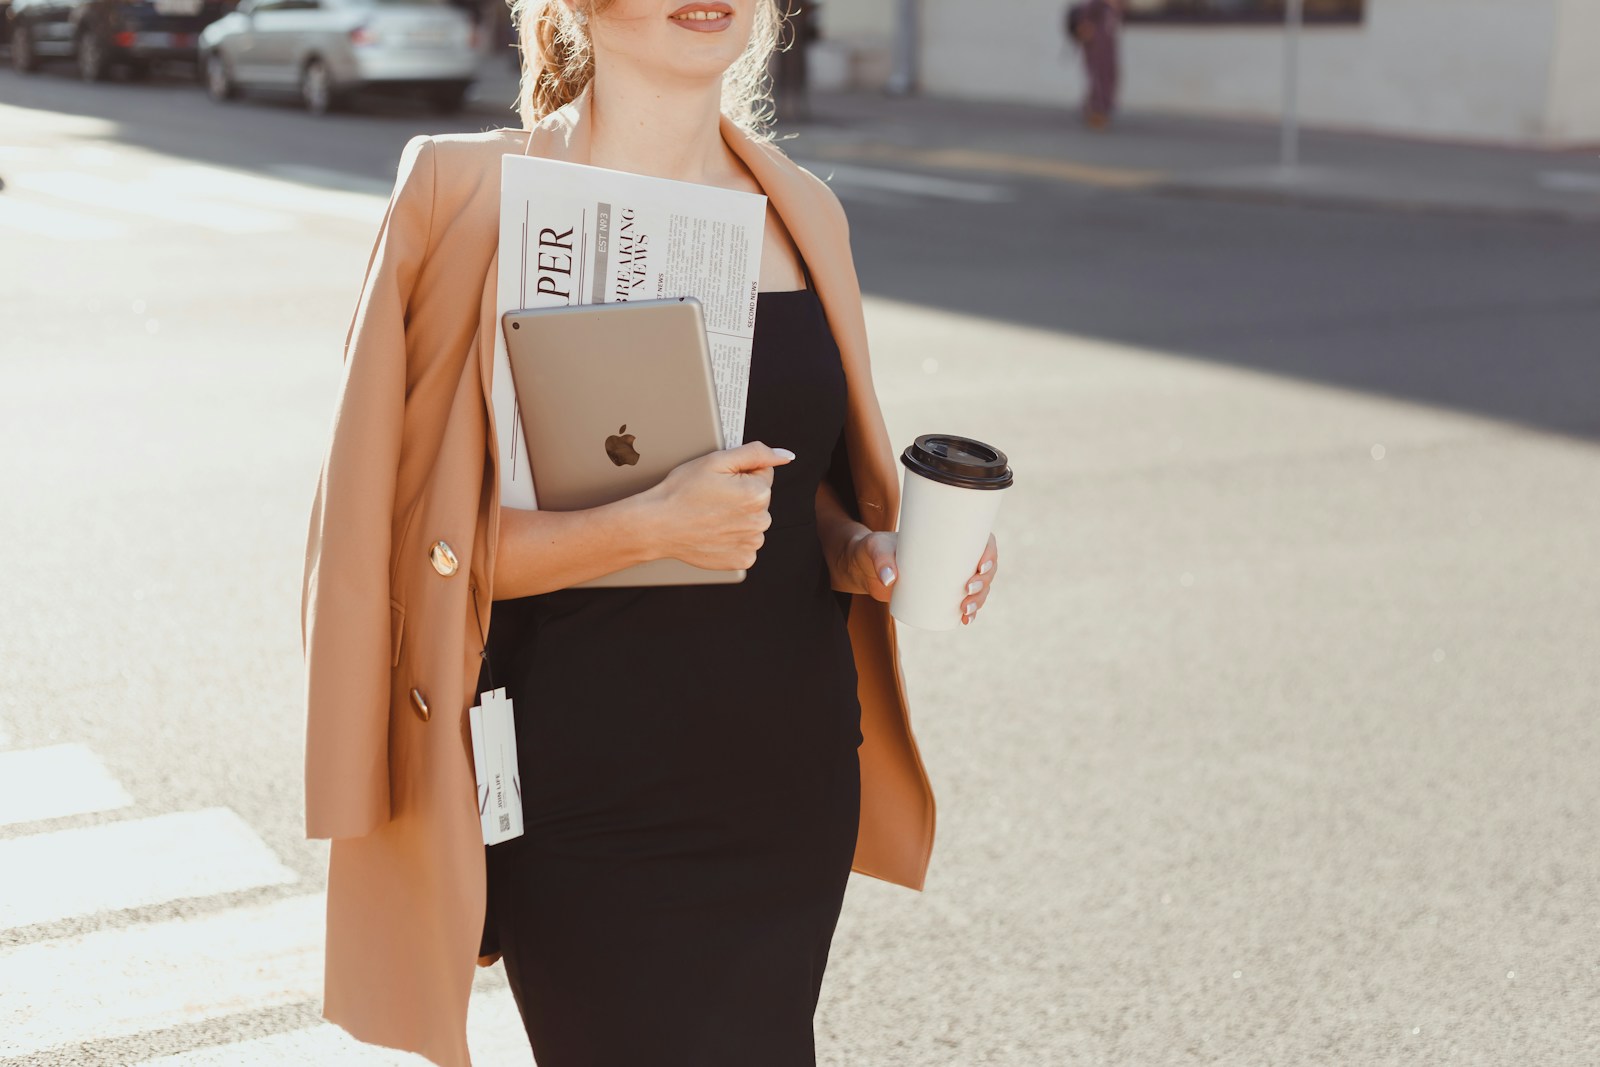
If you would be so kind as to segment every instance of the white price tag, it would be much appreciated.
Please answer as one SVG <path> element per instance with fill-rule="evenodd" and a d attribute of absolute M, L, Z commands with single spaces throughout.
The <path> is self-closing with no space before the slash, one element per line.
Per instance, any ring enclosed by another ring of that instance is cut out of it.
<path fill-rule="evenodd" d="M 524 829 L 512 704 L 503 687 L 481 694 L 480 705 L 469 709 L 480 820 L 485 844 L 492 845 L 520 836 Z"/>

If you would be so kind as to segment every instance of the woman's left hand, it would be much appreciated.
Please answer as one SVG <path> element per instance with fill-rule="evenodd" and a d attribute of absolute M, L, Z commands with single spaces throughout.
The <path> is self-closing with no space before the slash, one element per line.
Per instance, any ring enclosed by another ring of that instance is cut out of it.
<path fill-rule="evenodd" d="M 847 591 L 865 593 L 881 603 L 890 599 L 892 585 L 898 573 L 896 560 L 897 534 L 893 532 L 871 532 L 862 528 L 844 549 L 842 571 Z"/>
<path fill-rule="evenodd" d="M 991 532 L 985 551 L 981 556 L 977 567 L 967 583 L 967 595 L 963 600 L 961 606 L 962 615 L 961 619 L 962 625 L 968 625 L 975 619 L 976 615 L 988 598 L 993 581 L 997 573 L 998 562 L 997 541 Z"/>
<path fill-rule="evenodd" d="M 896 561 L 897 535 L 891 532 L 870 532 L 857 535 L 846 548 L 844 570 L 852 590 L 864 592 L 881 602 L 890 600 L 892 584 L 898 573 Z M 967 593 L 959 605 L 962 626 L 970 624 L 986 601 L 998 569 L 998 553 L 996 538 L 991 533 L 986 547 L 966 585 Z"/>

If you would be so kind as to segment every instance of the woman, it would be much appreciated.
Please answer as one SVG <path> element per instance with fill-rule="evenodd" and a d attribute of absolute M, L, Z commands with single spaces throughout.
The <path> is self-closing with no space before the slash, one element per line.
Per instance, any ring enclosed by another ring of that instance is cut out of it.
<path fill-rule="evenodd" d="M 528 60 L 520 106 L 526 129 L 414 140 L 408 144 L 351 329 L 340 408 L 312 519 L 304 602 L 308 669 L 307 834 L 331 838 L 325 1015 L 362 1039 L 412 1050 L 448 1067 L 469 1063 L 463 1034 L 473 966 L 501 954 L 540 1065 L 812 1064 L 811 1018 L 849 869 L 920 889 L 932 843 L 933 801 L 909 727 L 887 601 L 895 567 L 896 468 L 873 389 L 844 215 L 834 194 L 756 134 L 759 81 L 777 30 L 773 0 L 678 5 L 674 0 L 526 0 L 516 11 Z M 499 159 L 528 153 L 768 195 L 745 445 L 684 464 L 648 492 L 602 508 L 556 514 L 500 508 L 487 392 L 494 341 Z M 504 685 L 515 702 L 526 833 L 485 853 L 479 834 L 465 710 L 486 685 Z M 611 590 L 568 587 L 648 557 L 750 572 L 741 585 Z M 992 538 L 960 610 L 970 623 L 997 573 Z"/>
<path fill-rule="evenodd" d="M 1086 123 L 1093 129 L 1102 130 L 1107 128 L 1115 108 L 1120 66 L 1118 57 L 1121 22 L 1121 0 L 1089 0 L 1069 6 L 1067 16 L 1067 33 L 1083 51 L 1087 91 L 1083 109 Z"/>

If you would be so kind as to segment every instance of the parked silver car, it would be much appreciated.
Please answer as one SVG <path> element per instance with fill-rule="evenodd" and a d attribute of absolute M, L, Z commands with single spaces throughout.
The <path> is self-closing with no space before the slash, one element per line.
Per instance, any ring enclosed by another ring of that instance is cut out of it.
<path fill-rule="evenodd" d="M 236 97 L 242 89 L 296 92 L 311 113 L 323 114 L 361 90 L 422 96 L 444 112 L 460 109 L 477 70 L 476 32 L 468 16 L 441 0 L 242 0 L 236 10 L 204 29 L 198 45 L 208 93 L 218 102 Z"/>

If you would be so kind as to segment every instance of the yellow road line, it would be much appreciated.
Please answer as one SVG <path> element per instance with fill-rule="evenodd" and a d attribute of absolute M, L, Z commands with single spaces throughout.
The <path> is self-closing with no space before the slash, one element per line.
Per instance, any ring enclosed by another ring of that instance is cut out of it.
<path fill-rule="evenodd" d="M 1157 185 L 1166 178 L 1160 171 L 1105 167 L 1019 154 L 954 148 L 924 149 L 887 145 L 836 145 L 815 147 L 811 154 L 831 159 L 889 161 L 932 167 L 1019 174 L 1105 188 L 1126 189 L 1142 189 Z"/>

